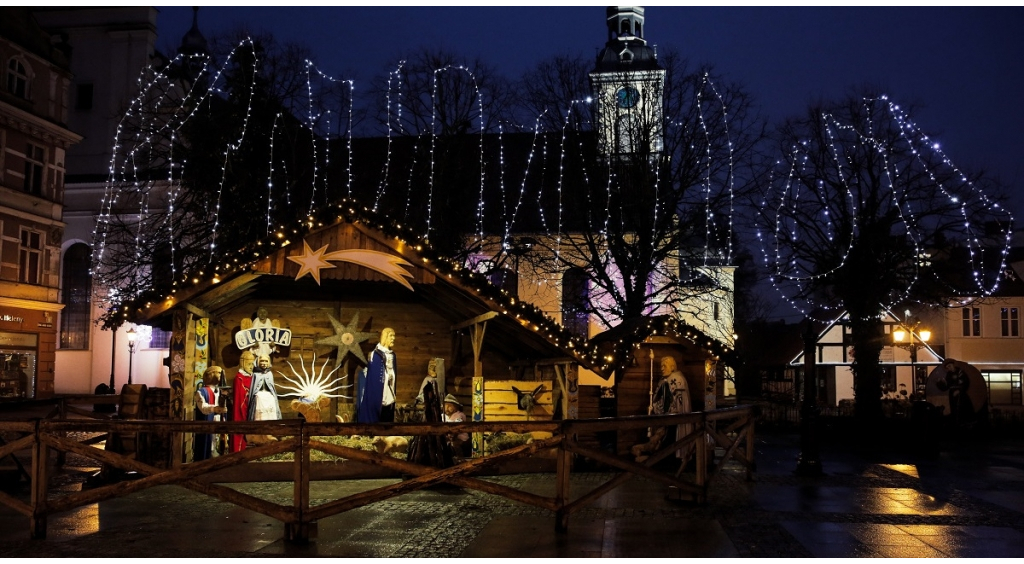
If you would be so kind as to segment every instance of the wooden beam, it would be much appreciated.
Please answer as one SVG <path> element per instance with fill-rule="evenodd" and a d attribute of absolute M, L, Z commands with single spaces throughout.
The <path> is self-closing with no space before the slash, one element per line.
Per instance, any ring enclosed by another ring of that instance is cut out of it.
<path fill-rule="evenodd" d="M 451 331 L 457 331 L 462 329 L 468 327 L 491 320 L 499 316 L 499 313 L 494 311 L 490 311 L 456 324 L 451 327 Z"/>
<path fill-rule="evenodd" d="M 185 310 L 199 318 L 207 318 L 219 325 L 224 326 L 223 322 L 220 318 L 201 308 L 190 303 L 185 303 L 181 305 Z"/>

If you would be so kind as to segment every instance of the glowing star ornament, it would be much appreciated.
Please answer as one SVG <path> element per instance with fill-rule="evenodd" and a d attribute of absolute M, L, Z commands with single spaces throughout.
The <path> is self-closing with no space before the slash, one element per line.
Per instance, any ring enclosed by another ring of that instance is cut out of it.
<path fill-rule="evenodd" d="M 335 331 L 334 335 L 315 341 L 319 345 L 327 345 L 338 348 L 336 366 L 340 366 L 347 354 L 351 353 L 365 365 L 369 364 L 359 345 L 375 334 L 357 330 L 360 315 L 356 312 L 346 327 L 328 313 L 328 317 Z"/>
<path fill-rule="evenodd" d="M 328 246 L 327 244 L 313 252 L 307 241 L 303 240 L 303 254 L 296 256 L 289 256 L 287 259 L 300 265 L 300 267 L 295 279 L 297 280 L 308 274 L 312 275 L 319 286 L 321 282 L 320 275 L 320 269 L 333 268 L 336 267 L 323 258 Z"/>
<path fill-rule="evenodd" d="M 360 249 L 326 252 L 328 244 L 314 251 L 304 239 L 302 255 L 286 257 L 301 266 L 295 280 L 300 279 L 307 274 L 311 274 L 319 286 L 320 282 L 320 269 L 335 268 L 328 261 L 353 263 L 379 273 L 401 284 L 410 290 L 414 289 L 405 278 L 413 278 L 412 274 L 404 269 L 413 265 L 400 257 L 384 252 Z"/>

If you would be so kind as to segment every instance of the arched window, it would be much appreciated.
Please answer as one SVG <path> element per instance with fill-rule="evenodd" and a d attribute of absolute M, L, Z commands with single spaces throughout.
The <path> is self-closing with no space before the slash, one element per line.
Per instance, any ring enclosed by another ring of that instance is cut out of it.
<path fill-rule="evenodd" d="M 504 268 L 497 268 L 488 276 L 491 283 L 514 297 L 518 297 L 518 272 Z"/>
<path fill-rule="evenodd" d="M 635 34 L 636 36 L 641 38 L 643 37 L 642 30 L 642 24 L 638 21 L 635 26 Z"/>
<path fill-rule="evenodd" d="M 620 27 L 620 36 L 632 36 L 631 30 L 630 21 L 627 19 L 622 19 Z"/>
<path fill-rule="evenodd" d="M 584 339 L 588 337 L 589 316 L 587 312 L 589 304 L 589 282 L 585 271 L 578 267 L 572 267 L 563 274 L 562 281 L 562 326 L 572 334 Z"/>
<path fill-rule="evenodd" d="M 83 243 L 76 243 L 67 249 L 64 255 L 62 269 L 62 301 L 65 306 L 61 313 L 60 349 L 84 350 L 89 348 L 91 296 L 91 277 L 89 273 L 91 254 L 89 246 Z"/>
<path fill-rule="evenodd" d="M 13 95 L 23 99 L 28 99 L 28 94 L 29 75 L 28 70 L 23 62 L 16 58 L 9 59 L 7 70 L 7 90 Z"/>

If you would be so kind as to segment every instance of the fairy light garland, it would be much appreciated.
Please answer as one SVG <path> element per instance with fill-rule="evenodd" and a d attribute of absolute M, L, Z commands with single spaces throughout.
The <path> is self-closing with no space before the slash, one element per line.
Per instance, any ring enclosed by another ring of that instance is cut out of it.
<path fill-rule="evenodd" d="M 939 144 L 924 134 L 902 109 L 887 96 L 862 99 L 865 123 L 844 123 L 835 114 L 825 113 L 821 116 L 827 149 L 846 209 L 829 209 L 838 201 L 829 198 L 824 180 L 819 178 L 811 185 L 807 185 L 809 141 L 799 142 L 790 149 L 784 178 L 778 174 L 783 161 L 777 161 L 769 183 L 773 188 L 762 203 L 762 209 L 774 209 L 775 224 L 771 242 L 761 227 L 755 231 L 772 283 L 779 295 L 804 316 L 824 321 L 829 318 L 813 315 L 815 310 L 836 314 L 844 309 L 844 305 L 806 298 L 798 300 L 793 296 L 805 294 L 811 285 L 836 274 L 845 266 L 858 239 L 861 202 L 858 198 L 853 179 L 847 177 L 844 166 L 847 151 L 865 150 L 876 155 L 881 164 L 884 196 L 903 228 L 913 256 L 906 264 L 912 271 L 906 285 L 890 294 L 888 301 L 878 305 L 884 311 L 906 301 L 912 301 L 915 288 L 921 280 L 927 227 L 919 217 L 944 204 L 933 199 L 925 202 L 912 192 L 914 185 L 903 180 L 914 175 L 926 175 L 936 197 L 944 197 L 951 209 L 957 210 L 961 237 L 953 239 L 962 243 L 967 255 L 967 269 L 973 282 L 972 297 L 986 297 L 998 290 L 1001 273 L 1006 269 L 1011 241 L 1012 215 L 987 195 L 964 174 L 941 149 Z M 813 235 L 798 218 L 813 217 L 825 244 L 845 241 L 832 267 L 818 270 L 800 255 L 795 245 L 813 245 L 813 241 L 802 242 Z M 982 240 L 973 217 L 995 218 L 1002 229 L 998 241 Z M 982 260 L 986 252 L 994 249 L 993 242 L 999 246 L 998 268 L 990 269 Z M 890 132 L 897 132 L 899 143 L 892 148 L 876 136 Z M 834 212 L 841 213 L 849 220 L 846 230 L 842 232 Z M 905 155 L 909 162 L 897 165 L 895 155 Z M 952 296 L 964 296 L 956 288 L 947 285 Z M 878 129 L 887 123 L 893 124 L 891 130 Z"/>
<path fill-rule="evenodd" d="M 478 200 L 476 207 L 476 237 L 481 244 L 486 238 L 487 214 L 500 211 L 485 208 L 486 194 L 491 193 L 488 182 L 497 184 L 501 197 L 501 221 L 504 227 L 500 248 L 506 249 L 516 229 L 516 222 L 523 218 L 528 199 L 536 195 L 537 208 L 528 210 L 532 214 L 538 214 L 544 235 L 553 238 L 553 261 L 564 266 L 571 259 L 563 253 L 566 237 L 565 180 L 571 175 L 579 175 L 587 198 L 603 193 L 597 206 L 592 206 L 583 216 L 589 225 L 598 227 L 600 237 L 608 238 L 610 218 L 616 210 L 611 209 L 616 172 L 607 164 L 596 170 L 583 158 L 580 170 L 570 170 L 567 165 L 570 150 L 585 154 L 583 137 L 567 138 L 574 127 L 581 132 L 589 129 L 578 115 L 565 120 L 556 152 L 555 137 L 559 132 L 544 133 L 539 115 L 534 121 L 530 149 L 523 162 L 509 162 L 505 149 L 505 129 L 497 129 L 499 172 L 493 179 L 487 177 L 485 142 L 485 106 L 477 78 L 466 66 L 450 65 L 433 71 L 430 130 L 416 131 L 406 184 L 409 191 L 402 220 L 406 225 L 396 232 L 409 245 L 428 248 L 435 195 L 436 170 L 435 153 L 439 136 L 439 81 L 444 73 L 465 73 L 473 87 L 475 119 L 479 124 L 478 154 L 480 162 Z M 215 207 L 211 209 L 212 227 L 206 263 L 201 269 L 189 268 L 188 274 L 172 271 L 173 283 L 171 293 L 160 299 L 173 301 L 178 290 L 221 279 L 234 272 L 250 267 L 257 260 L 301 238 L 302 234 L 336 220 L 334 213 L 341 209 L 327 203 L 338 189 L 328 187 L 326 168 L 331 162 L 330 130 L 337 129 L 337 139 L 342 138 L 343 112 L 347 112 L 348 121 L 345 127 L 348 160 L 346 190 L 350 197 L 353 191 L 353 117 L 354 82 L 344 81 L 348 87 L 347 110 L 341 107 L 318 110 L 314 100 L 322 93 L 318 86 L 339 81 L 316 69 L 310 61 L 306 61 L 307 97 L 304 125 L 311 138 L 313 155 L 312 184 L 307 217 L 296 227 L 285 227 L 275 213 L 274 199 L 284 199 L 291 204 L 293 196 L 286 182 L 279 182 L 281 173 L 286 179 L 292 174 L 287 163 L 275 157 L 275 146 L 284 114 L 276 112 L 266 147 L 270 156 L 266 190 L 266 238 L 245 246 L 242 252 L 227 252 L 217 246 L 217 234 L 220 226 L 221 200 L 228 181 L 227 169 L 231 155 L 240 150 L 243 144 L 262 142 L 249 132 L 256 78 L 260 71 L 252 41 L 246 40 L 233 50 L 222 68 L 203 67 L 204 80 L 209 83 L 206 89 L 194 87 L 175 102 L 175 117 L 161 126 L 172 140 L 209 96 L 227 96 L 223 89 L 225 70 L 236 57 L 236 51 L 245 46 L 253 50 L 252 65 L 252 82 L 241 130 L 225 148 Z M 156 187 L 138 182 L 138 173 L 130 171 L 131 163 L 142 162 L 140 146 L 153 147 L 159 140 L 143 139 L 130 142 L 133 148 L 122 151 L 128 144 L 120 125 L 115 138 L 115 156 L 111 162 L 108 186 L 101 203 L 102 217 L 97 222 L 98 257 L 103 258 L 108 231 L 105 227 L 126 191 L 119 190 L 120 182 L 135 182 L 131 190 L 146 193 L 139 214 L 150 215 L 148 193 Z M 392 83 L 402 85 L 402 64 L 389 76 L 386 96 L 388 140 L 386 156 L 371 211 L 376 214 L 387 192 L 402 184 L 392 180 L 395 175 L 395 135 L 409 133 L 403 122 L 403 87 L 392 88 Z M 701 188 L 705 190 L 705 207 L 711 208 L 711 190 L 728 190 L 729 205 L 726 261 L 732 254 L 732 224 L 734 167 L 731 144 L 724 181 L 710 177 L 710 165 Z M 172 253 L 177 253 L 176 229 L 174 213 L 177 198 L 183 188 L 181 182 L 186 162 L 174 163 L 172 154 L 172 166 L 180 164 L 182 168 L 167 173 L 167 182 L 172 185 L 166 229 L 172 244 Z M 413 197 L 415 171 L 427 164 L 418 162 L 421 148 L 428 145 L 430 158 L 428 192 L 424 211 L 411 206 L 422 199 Z M 446 270 L 448 276 L 466 280 L 468 284 L 484 283 L 485 278 L 473 273 L 462 265 L 448 264 L 440 257 L 426 254 L 430 265 Z M 130 115 L 143 116 L 158 82 L 151 82 L 140 89 L 144 93 L 134 100 Z M 695 266 L 707 266 L 710 259 L 724 260 L 708 251 L 713 239 L 712 223 L 719 220 L 706 208 L 705 217 L 707 224 L 704 264 Z M 554 322 L 530 323 L 551 339 L 562 339 L 565 331 Z M 497 294 L 494 298 L 508 314 L 531 315 L 518 301 L 506 303 L 504 294 Z M 721 96 L 708 79 L 703 86 L 715 94 L 697 103 L 703 120 L 704 104 L 711 99 L 721 101 Z M 606 296 L 621 300 L 623 289 L 612 285 L 603 290 Z M 541 205 L 540 201 L 554 201 L 557 206 L 557 218 Z M 567 116 L 572 113 L 576 104 L 591 105 L 593 99 L 571 101 Z M 659 167 L 654 178 L 656 191 L 665 180 Z M 522 171 L 522 178 L 506 179 L 509 170 Z M 139 296 L 117 295 L 118 300 L 127 304 Z M 558 284 L 557 279 L 546 280 L 538 277 L 536 285 Z M 613 263 L 607 251 L 601 259 L 606 268 Z M 157 74 L 162 85 L 173 82 L 167 75 Z M 384 221 L 354 219 L 372 225 L 382 226 Z M 580 350 L 585 349 L 584 341 L 567 341 Z M 729 119 L 724 105 L 717 115 L 724 121 Z M 705 124 L 705 143 L 710 143 L 710 125 Z M 654 215 L 666 213 L 655 202 Z M 483 295 L 493 291 L 485 287 L 476 289 Z M 710 148 L 704 147 L 706 159 L 710 160 Z M 552 185 L 557 194 L 545 193 Z M 605 185 L 597 190 L 588 188 L 595 184 L 600 186 Z M 535 195 L 532 186 L 539 186 Z M 327 134 L 322 135 L 325 122 Z M 553 175 L 551 183 L 545 180 Z"/>

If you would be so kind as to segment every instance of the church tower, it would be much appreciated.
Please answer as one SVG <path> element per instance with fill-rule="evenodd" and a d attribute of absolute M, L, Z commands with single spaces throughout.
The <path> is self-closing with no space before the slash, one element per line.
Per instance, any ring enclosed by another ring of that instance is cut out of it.
<path fill-rule="evenodd" d="M 608 7 L 606 21 L 608 32 L 608 40 L 598 56 L 595 70 L 590 73 L 591 88 L 597 104 L 597 126 L 601 151 L 607 157 L 629 158 L 645 155 L 652 157 L 659 155 L 663 149 L 663 97 L 666 71 L 659 65 L 654 49 L 649 46 L 644 38 L 644 7 Z"/>

